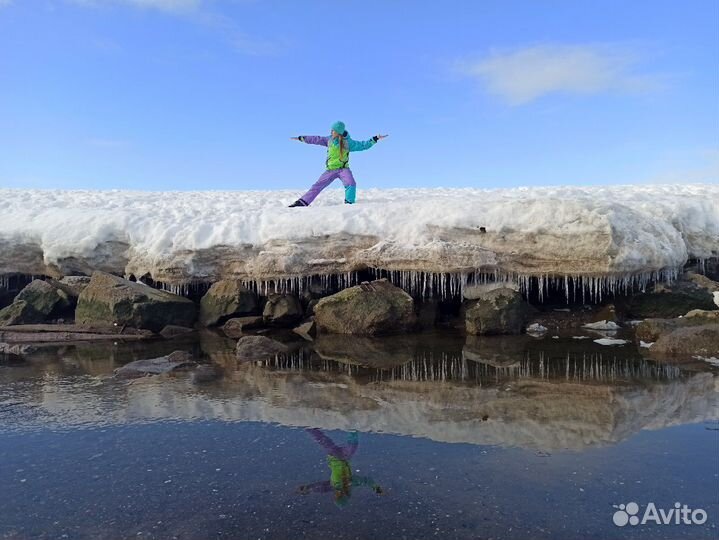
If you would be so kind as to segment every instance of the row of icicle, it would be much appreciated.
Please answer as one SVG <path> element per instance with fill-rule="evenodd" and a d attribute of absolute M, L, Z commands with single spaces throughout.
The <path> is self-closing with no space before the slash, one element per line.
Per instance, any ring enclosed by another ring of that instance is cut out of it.
<path fill-rule="evenodd" d="M 353 375 L 369 375 L 374 382 L 410 381 L 415 382 L 459 381 L 481 385 L 491 385 L 510 379 L 537 379 L 576 382 L 609 382 L 625 380 L 655 380 L 659 381 L 674 380 L 682 376 L 681 368 L 667 364 L 660 364 L 642 359 L 619 358 L 601 353 L 567 353 L 565 358 L 548 358 L 542 350 L 536 357 L 528 352 L 514 364 L 502 367 L 467 359 L 461 354 L 424 352 L 416 354 L 414 359 L 398 366 L 383 370 L 353 364 L 323 360 L 317 361 L 310 352 L 305 349 L 257 363 L 276 370 L 337 372 Z"/>
<path fill-rule="evenodd" d="M 371 269 L 370 273 L 373 279 L 386 278 L 392 283 L 400 287 L 414 297 L 428 299 L 433 298 L 444 300 L 463 297 L 469 287 L 493 284 L 515 288 L 524 294 L 537 293 L 540 302 L 554 290 L 563 291 L 566 302 L 599 303 L 606 295 L 627 294 L 645 291 L 649 283 L 660 282 L 670 283 L 678 277 L 681 269 L 671 268 L 646 273 L 600 276 L 554 276 L 546 275 L 536 276 L 495 271 L 489 272 L 481 271 L 458 273 L 443 273 Z M 313 289 L 324 292 L 338 291 L 358 284 L 361 280 L 359 272 L 291 277 L 264 280 L 242 280 L 243 284 L 260 295 L 283 293 L 302 294 Z M 187 296 L 202 288 L 207 288 L 207 284 L 202 282 L 175 284 L 156 282 L 160 288 L 182 296 Z"/>

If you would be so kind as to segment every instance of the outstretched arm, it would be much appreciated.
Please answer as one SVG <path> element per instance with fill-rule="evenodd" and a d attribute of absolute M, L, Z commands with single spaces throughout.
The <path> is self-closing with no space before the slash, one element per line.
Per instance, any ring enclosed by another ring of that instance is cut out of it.
<path fill-rule="evenodd" d="M 375 483 L 371 477 L 359 476 L 352 476 L 352 485 L 356 487 L 365 486 L 370 487 L 374 492 L 378 494 L 382 494 L 383 490 L 380 485 Z"/>
<path fill-rule="evenodd" d="M 376 135 L 370 139 L 363 141 L 356 141 L 348 138 L 348 147 L 350 152 L 364 151 L 370 148 L 380 140 L 387 137 L 387 135 Z"/>
<path fill-rule="evenodd" d="M 328 144 L 328 137 L 318 136 L 300 136 L 298 137 L 293 137 L 292 140 L 298 140 L 305 143 L 310 144 L 325 146 L 325 148 Z"/>

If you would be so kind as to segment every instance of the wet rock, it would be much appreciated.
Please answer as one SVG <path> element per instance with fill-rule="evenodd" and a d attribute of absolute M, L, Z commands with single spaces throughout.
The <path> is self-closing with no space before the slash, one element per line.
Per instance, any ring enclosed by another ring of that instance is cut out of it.
<path fill-rule="evenodd" d="M 196 309 L 194 303 L 188 299 L 138 283 L 129 281 L 113 275 L 102 272 L 94 272 L 88 285 L 82 292 L 79 297 L 75 315 L 76 322 L 80 324 L 115 323 L 121 326 L 147 329 L 158 332 L 168 325 L 173 325 L 189 327 L 193 326 L 196 316 Z"/>
<path fill-rule="evenodd" d="M 80 293 L 90 284 L 91 277 L 87 276 L 66 276 L 59 280 L 59 284 L 72 296 L 79 297 Z"/>
<path fill-rule="evenodd" d="M 244 336 L 238 342 L 235 351 L 237 359 L 241 361 L 250 361 L 263 360 L 274 357 L 281 354 L 286 354 L 290 351 L 287 346 L 280 342 L 264 336 Z"/>
<path fill-rule="evenodd" d="M 519 292 L 519 288 L 517 284 L 510 282 L 505 282 L 499 281 L 489 283 L 468 285 L 464 287 L 463 294 L 463 298 L 466 300 L 479 300 L 484 294 L 497 289 L 511 289 Z"/>
<path fill-rule="evenodd" d="M 215 381 L 221 378 L 223 374 L 223 370 L 218 366 L 214 364 L 201 364 L 191 373 L 191 382 L 194 384 L 202 384 Z"/>
<path fill-rule="evenodd" d="M 705 324 L 705 325 L 682 327 L 661 335 L 649 350 L 652 355 L 661 355 L 678 356 L 685 355 L 709 357 L 719 356 L 719 325 L 715 324 Z"/>
<path fill-rule="evenodd" d="M 713 299 L 713 293 L 719 290 L 719 283 L 713 281 L 705 276 L 691 272 L 687 272 L 674 283 L 669 285 L 662 283 L 655 285 L 653 291 L 631 296 L 623 300 L 622 308 L 631 318 L 670 318 L 682 315 L 693 309 L 712 310 L 716 308 Z"/>
<path fill-rule="evenodd" d="M 114 371 L 115 377 L 120 378 L 133 378 L 142 377 L 148 375 L 157 375 L 185 369 L 193 368 L 197 365 L 191 354 L 185 351 L 175 351 L 169 355 L 158 358 L 139 360 L 131 362 L 119 368 Z"/>
<path fill-rule="evenodd" d="M 341 334 L 372 335 L 395 334 L 409 331 L 415 328 L 417 319 L 414 310 L 414 303 L 412 297 L 400 288 L 393 285 L 386 280 L 382 279 L 349 288 L 320 300 L 314 309 L 315 319 L 320 331 Z"/>
<path fill-rule="evenodd" d="M 265 305 L 263 312 L 263 318 L 266 324 L 273 326 L 291 326 L 301 320 L 303 315 L 303 311 L 298 298 L 290 294 L 274 294 L 269 297 Z"/>
<path fill-rule="evenodd" d="M 247 331 L 262 328 L 264 325 L 264 319 L 260 316 L 248 316 L 246 317 L 241 317 L 229 319 L 222 328 L 222 330 L 227 337 L 234 338 L 242 337 Z"/>
<path fill-rule="evenodd" d="M 45 315 L 37 311 L 33 306 L 22 300 L 14 301 L 11 305 L 0 310 L 0 326 L 5 326 L 40 323 L 45 320 Z"/>
<path fill-rule="evenodd" d="M 687 321 L 678 319 L 647 319 L 639 323 L 635 328 L 635 337 L 637 341 L 643 341 L 649 343 L 655 342 L 661 335 L 691 324 L 691 321 Z"/>
<path fill-rule="evenodd" d="M 173 325 L 167 325 L 160 331 L 160 335 L 166 338 L 170 338 L 190 333 L 195 329 L 188 327 Z"/>
<path fill-rule="evenodd" d="M 508 288 L 499 288 L 479 295 L 478 299 L 468 304 L 465 314 L 466 333 L 473 335 L 496 334 L 521 334 L 525 326 L 531 308 L 524 300 L 519 292 Z"/>
<path fill-rule="evenodd" d="M 71 306 L 71 301 L 67 292 L 60 288 L 57 284 L 47 281 L 36 279 L 23 288 L 13 302 L 23 301 L 47 318 L 51 313 L 58 313 Z"/>
<path fill-rule="evenodd" d="M 240 280 L 222 280 L 213 284 L 201 300 L 199 322 L 204 326 L 210 326 L 222 323 L 229 318 L 241 315 L 247 315 L 255 313 L 258 308 L 258 303 L 256 295 L 242 284 Z"/>
<path fill-rule="evenodd" d="M 313 341 L 317 334 L 317 329 L 315 321 L 313 319 L 305 322 L 293 329 L 293 333 L 294 332 L 309 341 Z"/>
<path fill-rule="evenodd" d="M 719 326 L 719 311 L 695 310 L 691 310 L 685 317 L 666 319 L 647 319 L 639 323 L 635 329 L 635 337 L 637 341 L 642 341 L 650 343 L 656 341 L 662 336 L 681 328 L 711 324 Z"/>

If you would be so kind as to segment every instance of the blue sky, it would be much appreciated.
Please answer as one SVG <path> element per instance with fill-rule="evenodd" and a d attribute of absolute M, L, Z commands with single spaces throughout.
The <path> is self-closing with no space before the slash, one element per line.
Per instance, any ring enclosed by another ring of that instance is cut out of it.
<path fill-rule="evenodd" d="M 324 149 L 288 140 L 298 134 L 326 134 L 332 121 L 342 119 L 356 140 L 381 132 L 391 136 L 371 150 L 353 155 L 352 167 L 360 187 L 461 186 L 492 187 L 544 185 L 719 181 L 719 1 L 702 1 L 452 1 L 435 2 L 371 0 L 361 2 L 237 0 L 0 0 L 0 186 L 157 190 L 306 188 L 324 169 Z"/>

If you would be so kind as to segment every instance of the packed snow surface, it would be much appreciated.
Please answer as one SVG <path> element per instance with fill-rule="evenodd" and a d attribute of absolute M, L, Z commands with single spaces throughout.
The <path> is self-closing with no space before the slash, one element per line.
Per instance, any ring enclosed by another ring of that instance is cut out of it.
<path fill-rule="evenodd" d="M 156 280 L 176 284 L 231 276 L 257 280 L 346 273 L 372 267 L 401 272 L 448 273 L 492 272 L 503 277 L 536 276 L 612 277 L 655 273 L 680 268 L 689 257 L 703 259 L 719 256 L 719 186 L 713 185 L 582 187 L 495 189 L 374 189 L 361 191 L 357 205 L 344 205 L 340 190 L 328 190 L 309 208 L 287 208 L 300 191 L 168 192 L 26 190 L 0 189 L 0 273 L 55 274 L 87 273 L 95 269 L 149 276 Z"/>

